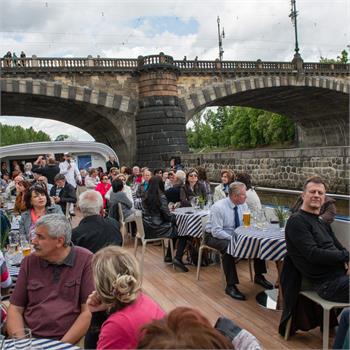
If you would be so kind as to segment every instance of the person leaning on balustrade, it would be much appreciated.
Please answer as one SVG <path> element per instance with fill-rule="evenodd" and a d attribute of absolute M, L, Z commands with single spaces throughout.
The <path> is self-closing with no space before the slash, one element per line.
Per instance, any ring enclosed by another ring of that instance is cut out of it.
<path fill-rule="evenodd" d="M 71 226 L 64 214 L 53 214 L 43 216 L 36 222 L 34 235 L 32 241 L 34 248 L 34 252 L 23 259 L 14 291 L 10 298 L 10 305 L 8 309 L 7 328 L 10 337 L 17 330 L 27 327 L 31 329 L 33 337 L 54 339 L 73 344 L 77 343 L 86 333 L 90 324 L 91 316 L 86 304 L 87 299 L 93 290 L 93 285 L 91 269 L 91 261 L 93 254 L 84 248 L 71 245 Z"/>
<path fill-rule="evenodd" d="M 92 315 L 92 324 L 85 338 L 85 348 L 110 349 L 132 349 L 136 348 L 142 326 L 154 320 L 163 318 L 165 313 L 157 303 L 141 291 L 141 278 L 138 263 L 135 257 L 129 252 L 119 247 L 114 246 L 110 246 L 102 249 L 95 254 L 92 261 L 93 278 L 96 289 L 88 298 L 87 304 Z M 98 328 L 102 325 L 101 329 L 98 335 Z"/>
<path fill-rule="evenodd" d="M 227 197 L 229 192 L 229 187 L 230 183 L 232 183 L 234 179 L 234 175 L 232 171 L 227 169 L 223 169 L 220 174 L 221 174 L 221 184 L 217 185 L 214 190 L 214 192 L 213 199 L 214 203 L 221 199 L 223 199 Z"/>

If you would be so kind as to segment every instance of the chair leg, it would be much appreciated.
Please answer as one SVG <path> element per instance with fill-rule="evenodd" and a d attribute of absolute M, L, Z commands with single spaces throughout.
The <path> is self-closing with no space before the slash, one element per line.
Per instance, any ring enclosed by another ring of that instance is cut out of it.
<path fill-rule="evenodd" d="M 289 338 L 290 331 L 291 327 L 292 319 L 292 315 L 288 320 L 286 326 L 284 339 L 287 341 Z"/>
<path fill-rule="evenodd" d="M 253 282 L 253 278 L 252 263 L 252 259 L 248 259 L 248 263 L 249 267 L 250 278 L 251 282 Z"/>
<path fill-rule="evenodd" d="M 197 270 L 197 280 L 199 280 L 200 271 L 202 256 L 202 247 L 200 247 L 199 250 L 198 255 Z"/>
<path fill-rule="evenodd" d="M 329 315 L 330 313 L 328 309 L 323 309 L 323 349 L 328 349 L 329 341 Z"/>
<path fill-rule="evenodd" d="M 161 240 L 162 246 L 163 258 L 165 258 L 165 253 L 166 255 L 165 248 L 165 243 L 164 245 L 165 240 Z"/>
<path fill-rule="evenodd" d="M 147 242 L 145 241 L 143 241 L 142 244 L 142 254 L 141 259 L 140 266 L 141 282 L 143 278 L 144 256 L 145 256 L 146 246 Z"/>
<path fill-rule="evenodd" d="M 134 255 L 136 258 L 137 254 L 138 242 L 138 238 L 136 237 L 135 236 L 134 249 Z"/>

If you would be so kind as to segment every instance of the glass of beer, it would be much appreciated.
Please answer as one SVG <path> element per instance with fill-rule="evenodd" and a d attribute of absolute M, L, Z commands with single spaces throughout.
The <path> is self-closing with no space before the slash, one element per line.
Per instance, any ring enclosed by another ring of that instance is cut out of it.
<path fill-rule="evenodd" d="M 243 226 L 246 227 L 246 228 L 250 226 L 251 215 L 250 212 L 244 212 L 243 215 Z"/>
<path fill-rule="evenodd" d="M 24 246 L 22 246 L 22 253 L 25 258 L 27 256 L 30 255 L 31 251 L 31 246 L 28 244 Z"/>

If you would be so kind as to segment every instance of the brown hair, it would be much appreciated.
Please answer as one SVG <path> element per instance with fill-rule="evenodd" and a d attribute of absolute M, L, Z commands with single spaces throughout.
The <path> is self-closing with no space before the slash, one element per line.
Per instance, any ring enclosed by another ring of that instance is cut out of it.
<path fill-rule="evenodd" d="M 142 328 L 141 336 L 137 348 L 140 349 L 234 349 L 233 345 L 227 338 L 214 328 L 211 325 L 208 320 L 198 311 L 194 309 L 186 307 L 179 307 L 171 311 L 163 320 L 156 320 Z"/>
<path fill-rule="evenodd" d="M 228 169 L 222 169 L 220 173 L 220 177 L 221 177 L 225 174 L 227 175 L 229 179 L 229 183 L 233 182 L 235 180 L 235 176 L 234 172 Z"/>
<path fill-rule="evenodd" d="M 246 186 L 247 190 L 251 188 L 252 188 L 251 177 L 248 173 L 244 172 L 242 173 L 240 173 L 236 174 L 236 181 L 238 181 L 244 183 Z"/>
<path fill-rule="evenodd" d="M 305 193 L 306 188 L 309 183 L 322 184 L 324 185 L 326 192 L 328 187 L 327 184 L 320 176 L 316 175 L 308 178 L 305 182 L 303 186 L 303 190 Z"/>

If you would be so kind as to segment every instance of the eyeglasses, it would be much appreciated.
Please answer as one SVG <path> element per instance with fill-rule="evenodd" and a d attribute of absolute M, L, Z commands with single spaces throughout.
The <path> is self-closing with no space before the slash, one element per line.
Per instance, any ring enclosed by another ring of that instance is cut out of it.
<path fill-rule="evenodd" d="M 108 180 L 107 176 L 106 178 L 102 178 L 102 180 Z"/>
<path fill-rule="evenodd" d="M 196 174 L 189 174 L 189 177 L 198 177 L 198 175 Z"/>

